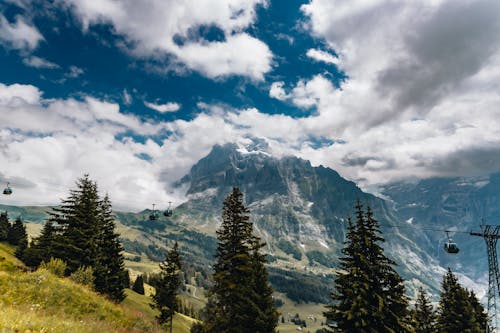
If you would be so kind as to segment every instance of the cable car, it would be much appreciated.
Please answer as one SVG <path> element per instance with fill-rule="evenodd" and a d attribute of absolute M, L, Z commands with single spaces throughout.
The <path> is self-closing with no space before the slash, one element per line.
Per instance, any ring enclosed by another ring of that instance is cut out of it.
<path fill-rule="evenodd" d="M 12 194 L 12 190 L 9 185 L 11 183 L 7 183 L 7 185 L 5 189 L 3 190 L 3 194 L 6 195 L 10 195 Z"/>
<path fill-rule="evenodd" d="M 153 209 L 149 216 L 149 220 L 153 221 L 157 221 L 158 220 L 160 216 L 158 212 L 155 209 L 155 204 L 152 204 L 153 208 Z"/>
<path fill-rule="evenodd" d="M 171 208 L 171 202 L 169 202 L 169 206 L 163 213 L 164 216 L 167 217 L 171 217 L 173 214 L 173 210 Z"/>
<path fill-rule="evenodd" d="M 454 254 L 458 253 L 459 251 L 459 249 L 456 243 L 452 241 L 452 240 L 449 236 L 448 231 L 446 231 L 447 237 L 448 237 L 448 241 L 444 244 L 444 249 L 447 253 Z"/>

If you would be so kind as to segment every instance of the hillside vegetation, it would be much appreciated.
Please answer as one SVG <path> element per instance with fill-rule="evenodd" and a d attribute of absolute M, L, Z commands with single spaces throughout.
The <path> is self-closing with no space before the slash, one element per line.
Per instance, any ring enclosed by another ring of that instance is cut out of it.
<path fill-rule="evenodd" d="M 154 332 L 154 312 L 149 307 L 149 298 L 127 290 L 127 297 L 122 305 L 117 305 L 85 287 L 65 278 L 59 278 L 43 269 L 32 272 L 28 272 L 22 263 L 14 257 L 14 247 L 0 243 L 0 307 L 2 311 L 0 318 L 0 332 Z M 181 333 L 188 332 L 192 322 L 191 318 L 179 315 L 174 319 L 174 330 Z"/>

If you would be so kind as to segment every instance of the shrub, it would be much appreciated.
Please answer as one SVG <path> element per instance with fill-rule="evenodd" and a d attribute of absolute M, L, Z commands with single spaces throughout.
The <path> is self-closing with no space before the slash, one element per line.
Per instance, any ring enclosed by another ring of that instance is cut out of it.
<path fill-rule="evenodd" d="M 85 267 L 81 266 L 74 272 L 70 275 L 70 279 L 80 284 L 88 286 L 93 289 L 94 283 L 94 277 L 93 272 L 94 274 L 93 268 L 89 266 Z"/>
<path fill-rule="evenodd" d="M 67 267 L 66 263 L 62 260 L 58 258 L 51 258 L 49 262 L 42 262 L 39 268 L 44 269 L 59 277 L 63 277 Z"/>

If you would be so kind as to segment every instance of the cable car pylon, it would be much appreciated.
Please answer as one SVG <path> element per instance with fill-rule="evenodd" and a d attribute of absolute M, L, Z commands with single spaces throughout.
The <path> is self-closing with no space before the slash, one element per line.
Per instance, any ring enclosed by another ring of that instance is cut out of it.
<path fill-rule="evenodd" d="M 475 236 L 483 237 L 486 243 L 487 253 L 488 257 L 489 273 L 488 300 L 488 318 L 487 333 L 497 332 L 498 326 L 497 306 L 497 302 L 500 298 L 500 278 L 498 266 L 497 251 L 497 242 L 500 237 L 500 226 L 486 225 L 481 225 L 481 232 L 470 232 L 470 235 Z"/>

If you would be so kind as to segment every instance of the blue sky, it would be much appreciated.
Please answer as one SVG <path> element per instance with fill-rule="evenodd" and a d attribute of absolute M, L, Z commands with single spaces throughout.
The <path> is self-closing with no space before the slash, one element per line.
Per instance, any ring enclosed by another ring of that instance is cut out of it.
<path fill-rule="evenodd" d="M 49 3 L 24 0 L 0 1 L 0 180 L 14 184 L 20 189 L 10 203 L 27 204 L 57 203 L 78 176 L 88 172 L 121 208 L 139 209 L 151 201 L 183 201 L 183 190 L 170 186 L 215 145 L 230 142 L 247 143 L 253 137 L 265 139 L 274 156 L 295 155 L 332 168 L 367 189 L 389 181 L 437 176 L 460 176 L 483 175 L 500 170 L 500 95 L 500 6 L 497 1 L 425 0 L 419 2 L 314 0 L 294 1 L 238 0 L 150 0 L 146 1 L 118 0 L 86 1 L 62 0 Z"/>

